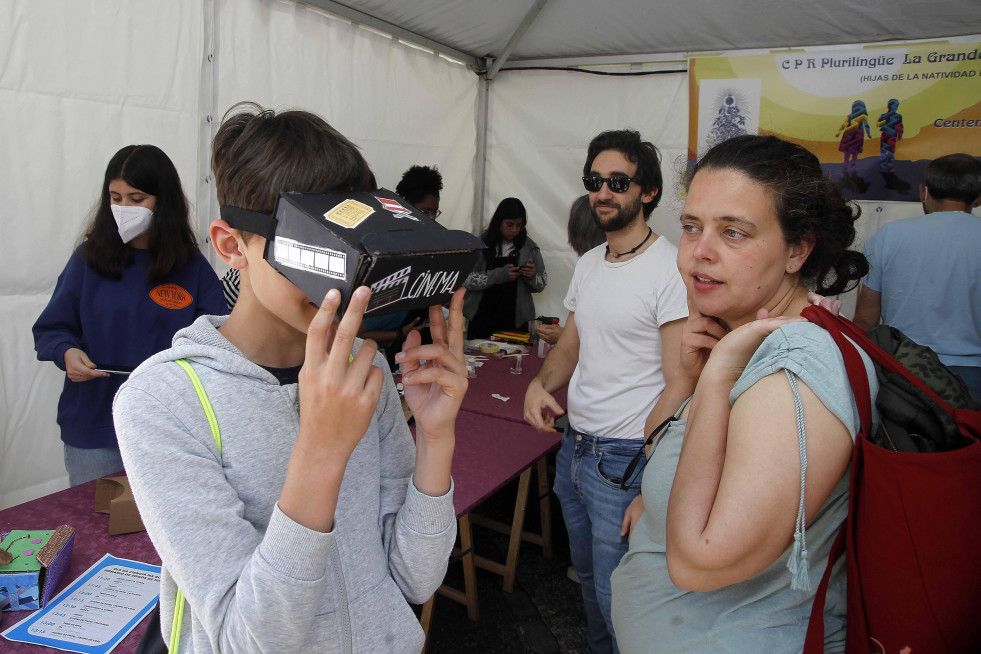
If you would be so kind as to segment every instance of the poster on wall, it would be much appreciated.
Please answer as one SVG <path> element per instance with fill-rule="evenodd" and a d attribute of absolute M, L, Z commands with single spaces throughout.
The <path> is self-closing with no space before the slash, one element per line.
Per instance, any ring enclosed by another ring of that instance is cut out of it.
<path fill-rule="evenodd" d="M 800 143 L 818 156 L 827 174 L 838 181 L 855 199 L 883 201 L 919 201 L 918 189 L 926 163 L 938 156 L 958 152 L 981 156 L 981 39 L 848 48 L 783 50 L 775 53 L 692 58 L 689 63 L 690 107 L 688 159 L 696 159 L 714 144 L 738 134 L 772 134 Z"/>

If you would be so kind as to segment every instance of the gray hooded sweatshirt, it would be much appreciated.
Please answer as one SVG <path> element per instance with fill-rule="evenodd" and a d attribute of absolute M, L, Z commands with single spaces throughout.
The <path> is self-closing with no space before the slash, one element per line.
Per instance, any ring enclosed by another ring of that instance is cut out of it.
<path fill-rule="evenodd" d="M 298 384 L 280 385 L 272 374 L 248 360 L 216 330 L 226 318 L 205 315 L 175 335 L 172 348 L 151 357 L 134 372 L 115 398 L 113 413 L 125 467 L 147 531 L 162 560 L 161 623 L 168 642 L 178 586 L 186 598 L 179 652 L 421 652 L 425 636 L 408 603 L 423 603 L 441 583 L 457 532 L 451 491 L 441 497 L 424 496 L 411 482 L 415 451 L 390 374 L 366 434 L 354 450 L 343 478 L 332 532 L 322 534 L 297 524 L 279 510 L 278 501 L 299 427 Z M 223 448 L 220 455 L 202 407 L 186 372 L 173 361 L 180 358 L 189 361 L 200 379 L 216 414 Z M 377 355 L 374 364 L 387 371 L 384 357 Z"/>

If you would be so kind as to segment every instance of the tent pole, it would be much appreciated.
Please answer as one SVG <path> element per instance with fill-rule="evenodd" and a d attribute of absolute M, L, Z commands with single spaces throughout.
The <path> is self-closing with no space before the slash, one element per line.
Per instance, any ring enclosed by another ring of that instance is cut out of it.
<path fill-rule="evenodd" d="M 515 31 L 510 38 L 501 54 L 497 58 L 495 62 L 487 72 L 486 77 L 487 80 L 492 80 L 507 60 L 513 50 L 537 16 L 541 12 L 548 0 L 536 0 L 535 4 L 530 8 Z"/>
<path fill-rule="evenodd" d="M 474 196 L 471 231 L 478 235 L 482 232 L 483 225 L 487 167 L 486 162 L 487 154 L 489 95 L 490 79 L 478 78 L 478 86 L 476 116 L 476 154 L 474 166 Z"/>
<path fill-rule="evenodd" d="M 199 85 L 199 99 L 198 114 L 199 122 L 195 212 L 197 228 L 195 231 L 211 265 L 219 270 L 219 261 L 214 249 L 210 247 L 209 230 L 211 220 L 218 217 L 216 196 L 210 156 L 211 143 L 221 117 L 214 115 L 218 81 L 216 72 L 218 49 L 217 41 L 219 13 L 216 0 L 207 0 L 203 3 L 204 23 L 204 44 Z"/>

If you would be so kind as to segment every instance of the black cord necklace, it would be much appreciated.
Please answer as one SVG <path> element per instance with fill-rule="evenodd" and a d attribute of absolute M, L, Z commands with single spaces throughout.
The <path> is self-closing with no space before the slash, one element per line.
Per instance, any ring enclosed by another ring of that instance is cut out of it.
<path fill-rule="evenodd" d="M 630 250 L 620 253 L 615 253 L 611 252 L 609 244 L 607 242 L 606 249 L 606 254 L 611 255 L 615 258 L 619 258 L 634 253 L 648 241 L 653 232 L 652 228 L 650 226 L 648 233 L 642 241 L 636 246 Z"/>

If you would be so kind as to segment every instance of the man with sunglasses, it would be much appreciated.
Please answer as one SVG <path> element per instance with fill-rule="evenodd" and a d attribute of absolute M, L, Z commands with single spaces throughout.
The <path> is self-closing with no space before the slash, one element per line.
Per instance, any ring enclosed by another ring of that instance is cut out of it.
<path fill-rule="evenodd" d="M 564 413 L 551 394 L 568 383 L 569 423 L 557 459 L 555 489 L 569 534 L 573 566 L 580 579 L 587 614 L 590 652 L 618 652 L 610 618 L 610 576 L 627 550 L 629 532 L 644 508 L 639 496 L 641 475 L 646 459 L 630 464 L 645 438 L 645 422 L 663 420 L 655 406 L 678 369 L 682 326 L 688 313 L 685 287 L 676 266 L 677 248 L 646 224 L 659 199 L 662 183 L 658 150 L 633 130 L 601 132 L 590 144 L 582 176 L 595 223 L 606 235 L 606 242 L 586 253 L 578 262 L 564 303 L 569 312 L 565 329 L 525 394 L 525 420 L 541 431 L 554 430 L 554 417 Z M 677 393 L 670 384 L 662 406 L 679 406 L 685 397 L 667 398 Z M 631 479 L 624 479 L 630 466 Z"/>

